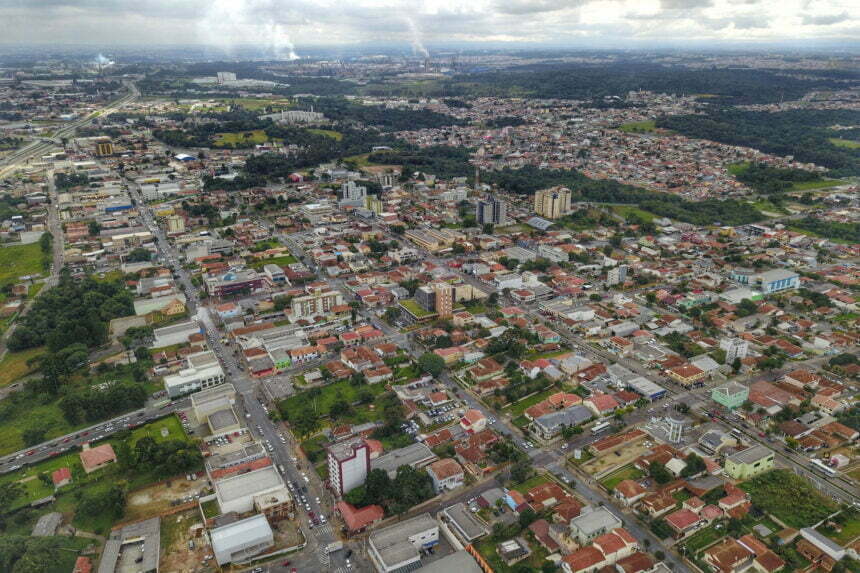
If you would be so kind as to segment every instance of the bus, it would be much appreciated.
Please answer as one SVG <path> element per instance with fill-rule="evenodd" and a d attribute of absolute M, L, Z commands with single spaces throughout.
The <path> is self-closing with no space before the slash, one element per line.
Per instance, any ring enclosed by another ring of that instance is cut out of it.
<path fill-rule="evenodd" d="M 811 464 L 812 468 L 821 472 L 830 477 L 834 477 L 838 476 L 838 472 L 833 468 L 828 465 L 821 460 L 817 459 L 812 459 Z"/>
<path fill-rule="evenodd" d="M 594 425 L 591 429 L 592 436 L 605 431 L 611 427 L 611 422 L 602 422 Z"/>

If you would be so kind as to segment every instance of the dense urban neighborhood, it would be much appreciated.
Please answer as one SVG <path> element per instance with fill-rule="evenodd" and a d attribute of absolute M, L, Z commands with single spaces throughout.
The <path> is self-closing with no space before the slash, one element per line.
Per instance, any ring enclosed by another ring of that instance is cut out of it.
<path fill-rule="evenodd" d="M 13 572 L 360 571 L 631 573 L 860 572 L 860 182 L 860 90 L 855 57 L 674 56 L 674 60 L 489 54 L 460 57 L 386 57 L 173 63 L 24 59 L 0 67 L 0 570 Z M 622 79 L 621 68 L 638 70 L 637 81 Z"/>

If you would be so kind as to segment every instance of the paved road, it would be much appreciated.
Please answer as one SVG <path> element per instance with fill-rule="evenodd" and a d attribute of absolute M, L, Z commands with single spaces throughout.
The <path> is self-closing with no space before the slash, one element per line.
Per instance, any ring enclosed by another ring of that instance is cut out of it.
<path fill-rule="evenodd" d="M 220 331 L 207 308 L 201 304 L 198 290 L 191 282 L 189 274 L 182 267 L 178 254 L 154 219 L 150 208 L 145 205 L 137 187 L 133 182 L 129 182 L 129 188 L 147 225 L 156 238 L 159 253 L 168 265 L 173 267 L 186 294 L 189 312 L 199 320 L 204 327 L 210 348 L 215 351 L 223 363 L 228 380 L 234 385 L 241 398 L 247 426 L 258 438 L 273 445 L 272 458 L 276 465 L 284 470 L 283 474 L 286 481 L 299 487 L 307 502 L 299 522 L 308 540 L 308 545 L 300 554 L 316 554 L 317 565 L 336 571 L 346 567 L 342 551 L 329 555 L 325 554 L 324 547 L 338 539 L 332 530 L 331 518 L 333 500 L 317 478 L 316 472 L 309 468 L 302 469 L 296 453 L 297 446 L 288 432 L 278 426 L 272 421 L 264 408 L 258 382 L 244 372 L 231 349 L 222 344 Z M 329 519 L 326 525 L 314 525 L 306 511 L 312 512 L 316 516 L 325 515 Z M 286 443 L 282 443 L 282 435 Z"/>
<path fill-rule="evenodd" d="M 117 417 L 38 444 L 17 452 L 0 457 L 0 473 L 7 473 L 18 469 L 25 464 L 30 465 L 60 454 L 77 447 L 81 447 L 85 443 L 103 439 L 118 431 L 137 426 L 183 409 L 187 409 L 190 405 L 190 398 L 174 402 L 167 402 L 163 405 L 153 404 L 144 408 L 127 413 Z"/>

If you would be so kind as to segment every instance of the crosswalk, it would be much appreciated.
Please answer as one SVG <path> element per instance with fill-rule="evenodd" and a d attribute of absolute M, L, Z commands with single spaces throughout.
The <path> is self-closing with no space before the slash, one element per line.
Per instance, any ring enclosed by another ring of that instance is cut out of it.
<path fill-rule="evenodd" d="M 321 545 L 316 550 L 318 560 L 323 566 L 327 567 L 330 561 L 330 557 L 326 551 L 326 547 Z"/>
<path fill-rule="evenodd" d="M 315 537 L 321 541 L 325 538 L 331 538 L 332 534 L 331 524 L 326 524 L 321 526 L 316 526 L 314 529 L 314 533 Z"/>

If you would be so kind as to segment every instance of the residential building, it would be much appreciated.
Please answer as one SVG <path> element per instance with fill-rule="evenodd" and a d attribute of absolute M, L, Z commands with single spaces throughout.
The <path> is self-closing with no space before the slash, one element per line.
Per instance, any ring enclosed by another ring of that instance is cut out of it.
<path fill-rule="evenodd" d="M 291 302 L 292 318 L 294 320 L 327 314 L 333 307 L 343 304 L 343 297 L 340 291 L 334 290 L 324 290 L 293 298 Z"/>
<path fill-rule="evenodd" d="M 464 470 L 456 460 L 449 458 L 445 458 L 432 463 L 427 467 L 427 471 L 431 478 L 436 493 L 440 493 L 458 488 L 464 485 Z"/>
<path fill-rule="evenodd" d="M 435 294 L 435 300 L 434 309 L 439 318 L 448 318 L 452 316 L 453 312 L 453 304 L 454 288 L 449 284 L 440 282 L 433 285 L 433 289 Z"/>
<path fill-rule="evenodd" d="M 547 219 L 556 219 L 568 213 L 571 208 L 571 191 L 564 187 L 556 187 L 537 191 L 534 197 L 534 210 L 538 215 Z"/>
<path fill-rule="evenodd" d="M 84 471 L 88 474 L 117 461 L 116 455 L 110 443 L 106 443 L 101 445 L 89 448 L 89 444 L 84 444 L 84 448 L 79 455 Z"/>
<path fill-rule="evenodd" d="M 584 508 L 582 514 L 570 521 L 570 531 L 571 537 L 575 538 L 580 545 L 584 545 L 601 535 L 623 526 L 623 522 L 604 507 L 591 507 L 589 508 Z"/>
<path fill-rule="evenodd" d="M 327 458 L 328 462 L 330 487 L 334 489 L 337 495 L 341 496 L 364 483 L 370 470 L 370 449 L 365 441 L 359 437 L 354 439 L 334 444 L 328 448 Z"/>
<path fill-rule="evenodd" d="M 617 265 L 609 269 L 607 272 L 606 286 L 612 286 L 622 284 L 626 281 L 628 266 L 623 264 L 621 265 Z"/>
<path fill-rule="evenodd" d="M 724 468 L 727 474 L 734 479 L 741 480 L 750 478 L 774 467 L 774 452 L 763 445 L 758 444 L 734 454 L 726 458 Z"/>
<path fill-rule="evenodd" d="M 212 529 L 209 534 L 214 555 L 219 566 L 223 567 L 231 563 L 244 561 L 260 553 L 274 545 L 274 537 L 272 529 L 264 515 L 258 514 L 251 517 Z"/>
<path fill-rule="evenodd" d="M 381 469 L 387 472 L 390 478 L 395 478 L 399 467 L 408 465 L 414 469 L 421 469 L 437 459 L 437 458 L 426 444 L 418 442 L 405 447 L 393 450 L 372 460 L 370 467 L 372 469 Z"/>
<path fill-rule="evenodd" d="M 506 215 L 507 207 L 505 202 L 490 194 L 487 198 L 479 200 L 476 205 L 476 219 L 478 224 L 481 225 L 488 223 L 499 225 L 504 225 L 506 221 Z"/>
<path fill-rule="evenodd" d="M 391 573 L 395 571 L 418 569 L 421 565 L 421 552 L 438 544 L 439 540 L 439 527 L 437 521 L 426 513 L 371 533 L 367 541 L 367 552 L 377 570 L 381 573 Z"/>
<path fill-rule="evenodd" d="M 720 341 L 720 348 L 726 352 L 725 364 L 732 365 L 736 359 L 742 359 L 747 357 L 749 349 L 749 342 L 740 338 L 731 338 L 729 339 L 724 339 Z"/>

